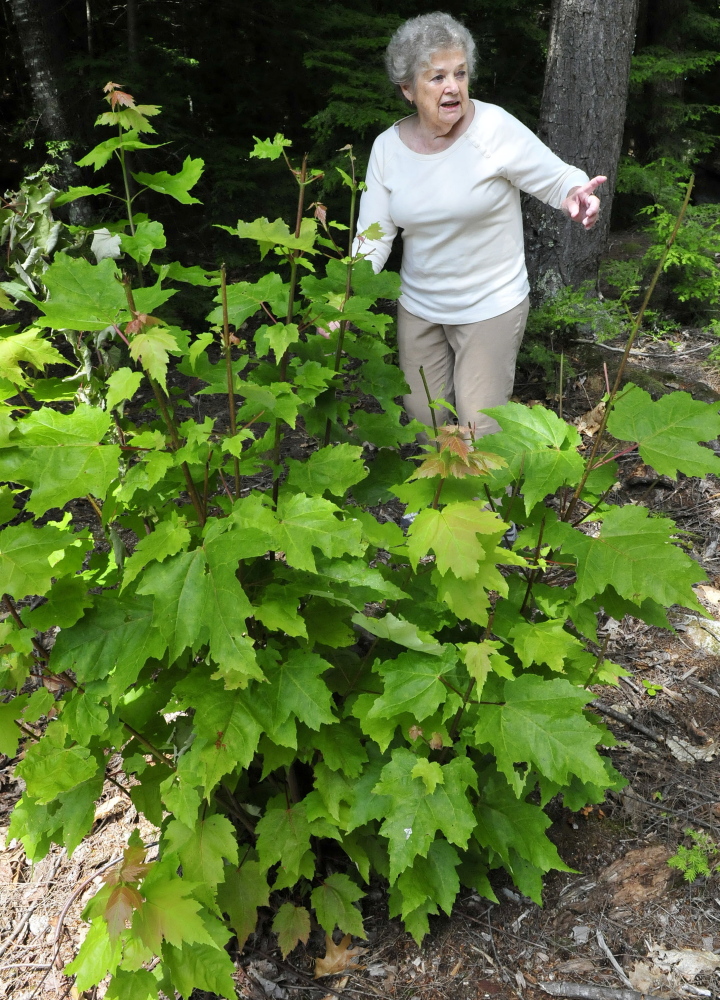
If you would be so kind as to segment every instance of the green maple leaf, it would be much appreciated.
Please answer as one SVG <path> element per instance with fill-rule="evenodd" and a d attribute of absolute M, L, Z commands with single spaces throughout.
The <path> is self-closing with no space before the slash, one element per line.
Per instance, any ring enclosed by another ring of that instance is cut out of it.
<path fill-rule="evenodd" d="M 709 473 L 720 474 L 720 460 L 711 450 L 701 447 L 698 442 L 717 438 L 720 433 L 720 415 L 716 404 L 708 404 L 694 399 L 687 392 L 671 392 L 654 401 L 646 391 L 631 384 L 624 387 L 622 395 L 614 404 L 608 419 L 608 431 L 619 440 L 637 442 L 642 460 L 654 468 L 658 474 L 676 478 L 678 471 L 690 476 L 703 476 Z"/>
<path fill-rule="evenodd" d="M 74 960 L 67 965 L 64 971 L 67 976 L 75 976 L 75 984 L 78 991 L 85 991 L 103 980 L 109 971 L 114 974 L 122 956 L 122 939 L 110 940 L 107 924 L 102 916 L 97 916 L 92 920 L 87 934 Z"/>
<path fill-rule="evenodd" d="M 79 741 L 87 741 L 89 736 L 99 736 L 105 733 L 107 729 L 109 714 L 104 705 L 87 693 L 77 690 L 63 702 L 62 721 L 67 727 L 71 738 Z"/>
<path fill-rule="evenodd" d="M 422 631 L 412 623 L 388 613 L 382 618 L 374 618 L 361 614 L 354 615 L 352 621 L 377 637 L 391 640 L 399 645 L 433 656 L 442 656 L 446 648 L 435 642 L 432 635 Z"/>
<path fill-rule="evenodd" d="M 137 130 L 131 130 L 102 142 L 96 146 L 80 160 L 76 161 L 78 166 L 91 166 L 96 171 L 106 164 L 111 158 L 116 150 L 122 149 L 131 152 L 141 149 L 149 149 L 160 148 L 164 144 L 147 144 L 138 138 Z"/>
<path fill-rule="evenodd" d="M 224 816 L 214 815 L 199 820 L 192 829 L 175 819 L 171 820 L 165 832 L 169 852 L 177 854 L 183 867 L 183 877 L 198 884 L 194 894 L 208 907 L 213 907 L 216 887 L 224 878 L 224 859 L 237 863 L 237 842 L 234 828 L 231 822 Z"/>
<path fill-rule="evenodd" d="M 513 647 L 525 669 L 535 664 L 545 664 L 555 671 L 562 672 L 564 668 L 564 661 L 579 649 L 582 649 L 582 644 L 564 629 L 565 618 L 534 623 L 523 622 L 515 626 L 509 634 L 513 641 Z"/>
<path fill-rule="evenodd" d="M 130 344 L 130 354 L 133 359 L 140 362 L 149 375 L 165 389 L 167 369 L 169 361 L 168 352 L 178 353 L 178 343 L 169 330 L 159 325 L 144 327 L 142 332 L 135 335 Z"/>
<path fill-rule="evenodd" d="M 174 689 L 180 706 L 195 708 L 194 727 L 197 734 L 209 741 L 209 745 L 203 753 L 212 787 L 223 775 L 230 772 L 238 765 L 243 769 L 249 765 L 257 749 L 262 729 L 252 709 L 252 702 L 246 692 L 235 690 L 226 692 L 221 682 L 210 679 L 207 671 L 196 669 Z"/>
<path fill-rule="evenodd" d="M 59 252 L 43 275 L 43 281 L 50 293 L 49 300 L 37 303 L 45 316 L 39 322 L 54 329 L 68 329 L 82 331 L 99 331 L 118 321 L 127 310 L 127 302 L 116 265 L 112 259 L 106 258 L 94 266 L 83 258 L 73 258 Z"/>
<path fill-rule="evenodd" d="M 3 525 L 16 517 L 19 512 L 14 503 L 16 492 L 8 486 L 0 486 L 0 525 Z"/>
<path fill-rule="evenodd" d="M 449 503 L 442 511 L 428 508 L 420 512 L 410 527 L 408 533 L 408 552 L 411 564 L 416 569 L 420 559 L 431 551 L 435 551 L 437 571 L 443 576 L 450 570 L 458 579 L 469 580 L 478 573 L 478 565 L 493 555 L 495 547 L 506 528 L 496 515 L 483 509 L 479 502 Z"/>
<path fill-rule="evenodd" d="M 18 695 L 8 702 L 0 704 L 0 752 L 10 759 L 16 755 L 21 735 L 21 731 L 15 720 L 20 718 L 28 700 L 28 695 Z"/>
<path fill-rule="evenodd" d="M 145 946 L 155 953 L 159 953 L 163 941 L 180 948 L 184 942 L 217 946 L 205 927 L 200 915 L 201 905 L 191 894 L 195 886 L 176 875 L 178 857 L 170 854 L 154 865 L 141 884 L 141 892 L 144 898 L 142 905 L 135 911 L 132 923 L 132 932 L 140 937 Z"/>
<path fill-rule="evenodd" d="M 104 184 L 99 186 L 93 187 L 87 185 L 75 186 L 71 186 L 64 192 L 59 193 L 53 202 L 53 207 L 59 207 L 84 197 L 111 194 L 110 184 Z"/>
<path fill-rule="evenodd" d="M 151 657 L 159 659 L 164 653 L 167 644 L 153 624 L 152 602 L 130 594 L 121 598 L 111 592 L 96 596 L 94 607 L 73 626 L 60 632 L 52 652 L 52 669 L 58 673 L 68 670 L 73 671 L 80 683 L 110 677 L 111 698 L 117 702 L 136 679 L 145 662 Z"/>
<path fill-rule="evenodd" d="M 0 577 L 3 591 L 18 600 L 30 595 L 43 595 L 50 590 L 52 579 L 61 575 L 56 558 L 57 553 L 74 545 L 76 540 L 70 532 L 61 530 L 51 522 L 39 528 L 34 527 L 33 522 L 25 522 L 19 525 L 4 528 L 0 534 Z"/>
<path fill-rule="evenodd" d="M 119 446 L 100 444 L 110 425 L 110 415 L 95 407 L 80 405 L 71 414 L 63 414 L 47 407 L 34 411 L 18 424 L 15 439 L 18 447 L 0 450 L 0 474 L 5 480 L 31 486 L 33 491 L 26 508 L 39 515 L 54 507 L 62 507 L 70 500 L 90 494 L 103 499 L 110 484 L 118 475 Z"/>
<path fill-rule="evenodd" d="M 491 640 L 485 640 L 480 643 L 472 643 L 458 644 L 458 649 L 470 676 L 476 683 L 474 696 L 479 698 L 489 674 L 494 672 L 504 677 L 509 678 L 513 676 L 512 668 L 505 657 L 497 652 L 502 643 Z"/>
<path fill-rule="evenodd" d="M 258 685 L 252 693 L 253 710 L 264 729 L 270 736 L 293 715 L 313 730 L 319 730 L 322 724 L 334 724 L 336 720 L 332 712 L 332 692 L 320 675 L 330 669 L 330 664 L 317 654 L 304 652 L 297 649 L 291 651 L 286 661 L 267 668 L 265 672 L 269 684 Z"/>
<path fill-rule="evenodd" d="M 370 262 L 364 260 L 358 262 L 353 266 L 352 275 L 352 287 L 355 294 L 375 300 L 379 298 L 394 300 L 400 296 L 400 277 L 397 272 L 389 271 L 383 271 L 376 274 Z"/>
<path fill-rule="evenodd" d="M 476 732 L 478 743 L 492 746 L 497 759 L 497 765 L 519 797 L 524 787 L 526 775 L 516 772 L 515 764 L 526 763 L 548 777 L 564 785 L 575 774 L 583 781 L 602 783 L 606 773 L 596 747 L 602 736 L 601 732 L 584 717 L 582 710 L 589 700 L 588 692 L 575 686 L 563 679 L 546 680 L 535 675 L 525 674 L 504 683 L 504 705 L 479 705 Z"/>
<path fill-rule="evenodd" d="M 137 969 L 130 972 L 121 970 L 117 970 L 108 986 L 105 996 L 108 1000 L 158 1000 L 158 983 L 152 973 L 144 969 Z"/>
<path fill-rule="evenodd" d="M 143 380 L 143 373 L 134 371 L 129 368 L 123 367 L 112 373 L 107 381 L 108 392 L 106 398 L 106 406 L 108 411 L 123 401 L 132 399 Z"/>
<path fill-rule="evenodd" d="M 262 672 L 257 663 L 252 640 L 248 635 L 245 619 L 251 615 L 253 610 L 236 576 L 242 547 L 233 545 L 235 531 L 205 542 L 207 562 L 207 604 L 205 612 L 209 630 L 210 655 L 218 666 L 218 672 L 214 676 L 224 678 L 226 688 L 245 687 L 250 678 L 262 678 Z"/>
<path fill-rule="evenodd" d="M 278 936 L 278 942 L 284 959 L 293 950 L 300 941 L 306 944 L 310 933 L 310 913 L 303 907 L 296 907 L 290 902 L 282 904 L 273 922 L 273 929 Z"/>
<path fill-rule="evenodd" d="M 339 521 L 334 515 L 340 510 L 335 504 L 320 497 L 307 497 L 302 492 L 290 497 L 281 497 L 277 510 L 278 524 L 275 537 L 277 546 L 284 551 L 289 565 L 297 569 L 317 572 L 312 549 L 319 549 L 326 557 L 338 557 L 346 554 L 358 556 L 363 554 L 365 546 L 361 538 L 362 529 L 360 523 L 354 520 Z"/>
<path fill-rule="evenodd" d="M 249 239 L 258 241 L 262 259 L 271 248 L 276 246 L 286 250 L 297 250 L 312 254 L 317 252 L 314 247 L 317 225 L 316 219 L 303 218 L 299 238 L 292 234 L 283 219 L 277 219 L 270 223 L 267 218 L 260 218 L 248 223 L 239 221 L 235 230 L 225 227 L 229 232 L 233 232 L 242 239 Z"/>
<path fill-rule="evenodd" d="M 700 607 L 691 588 L 692 584 L 706 578 L 698 564 L 673 544 L 674 523 L 670 519 L 650 516 L 646 508 L 628 505 L 623 507 L 613 507 L 605 514 L 599 535 L 593 538 L 564 526 L 561 537 L 562 551 L 574 554 L 578 560 L 576 591 L 577 601 L 581 602 L 612 587 L 622 597 L 640 605 L 647 597 L 665 608 L 677 604 L 700 611 Z"/>
<path fill-rule="evenodd" d="M 65 747 L 67 729 L 62 723 L 54 722 L 49 725 L 44 736 L 36 743 L 29 746 L 26 750 L 24 760 L 17 766 L 17 772 L 26 783 L 28 795 L 41 805 L 47 803 L 94 776 L 99 768 L 97 762 L 88 749 L 81 746 Z"/>
<path fill-rule="evenodd" d="M 104 775 L 100 769 L 93 777 L 80 783 L 63 794 L 60 799 L 60 805 L 53 813 L 53 820 L 57 825 L 56 831 L 53 835 L 57 842 L 63 842 L 69 857 L 91 831 L 95 820 L 96 805 L 102 794 Z"/>
<path fill-rule="evenodd" d="M 268 905 L 270 889 L 266 876 L 257 860 L 244 860 L 240 868 L 226 868 L 224 880 L 218 887 L 217 899 L 220 909 L 227 914 L 238 941 L 238 949 L 242 949 L 247 939 L 256 928 L 258 907 Z"/>
<path fill-rule="evenodd" d="M 564 485 L 577 485 L 584 471 L 584 462 L 577 449 L 583 444 L 576 428 L 566 423 L 551 411 L 539 405 L 530 408 L 518 403 L 510 402 L 501 407 L 492 408 L 483 411 L 499 422 L 503 432 L 483 438 L 483 449 L 499 454 L 506 459 L 515 479 L 522 474 L 524 482 L 523 491 L 526 512 L 530 511 L 535 504 Z"/>
<path fill-rule="evenodd" d="M 206 558 L 203 549 L 196 549 L 189 552 L 182 552 L 167 558 L 161 563 L 155 562 L 145 568 L 138 594 L 153 596 L 153 612 L 154 624 L 168 645 L 170 658 L 174 661 L 186 648 L 197 649 L 205 640 L 207 632 L 205 613 L 207 594 Z"/>
<path fill-rule="evenodd" d="M 494 851 L 509 868 L 513 866 L 513 852 L 544 873 L 550 870 L 572 871 L 558 856 L 557 847 L 546 837 L 546 831 L 551 825 L 551 820 L 540 806 L 518 797 L 502 775 L 491 769 L 482 774 L 479 784 L 480 799 L 476 809 L 477 821 L 475 837 L 481 845 Z"/>
<path fill-rule="evenodd" d="M 275 361 L 277 365 L 289 347 L 299 341 L 299 331 L 296 323 L 283 323 L 279 322 L 272 325 L 265 324 L 259 327 L 254 336 L 258 357 L 266 357 L 272 349 L 275 356 Z"/>
<path fill-rule="evenodd" d="M 412 778 L 412 772 L 418 758 L 407 749 L 401 748 L 393 751 L 391 760 L 382 770 L 380 779 L 373 789 L 373 793 L 386 796 L 385 819 L 379 832 L 389 840 L 390 866 L 390 880 L 394 881 L 398 874 L 410 866 L 418 854 L 426 857 L 437 830 L 441 831 L 450 842 L 465 848 L 476 822 L 465 790 L 476 781 L 473 767 L 468 758 L 456 758 L 442 768 L 443 783 L 438 785 L 429 795 L 425 783 L 420 777 Z"/>
<path fill-rule="evenodd" d="M 200 200 L 189 195 L 189 191 L 195 186 L 203 173 L 204 161 L 199 158 L 192 158 L 188 156 L 184 161 L 181 170 L 174 175 L 164 170 L 153 174 L 147 173 L 133 173 L 133 176 L 138 183 L 155 191 L 172 197 L 182 204 L 201 204 Z"/>
<path fill-rule="evenodd" d="M 361 735 L 359 731 L 350 719 L 345 719 L 342 725 L 322 725 L 318 732 L 312 734 L 314 747 L 322 754 L 323 760 L 327 768 L 333 771 L 340 771 L 349 778 L 358 777 L 368 759 L 367 752 L 361 741 Z"/>
<path fill-rule="evenodd" d="M 292 141 L 286 138 L 280 133 L 276 133 L 274 139 L 261 140 L 254 135 L 255 145 L 249 156 L 253 158 L 276 160 L 283 155 L 284 148 L 292 145 Z"/>
<path fill-rule="evenodd" d="M 289 287 L 277 272 L 268 272 L 255 283 L 239 282 L 227 286 L 228 312 L 230 324 L 237 328 L 248 318 L 260 310 L 263 303 L 267 304 L 271 311 L 277 315 L 285 315 L 287 308 L 287 299 Z M 221 304 L 206 317 L 211 324 L 220 325 L 223 319 Z M 221 297 L 219 292 L 215 297 L 214 301 L 221 303 Z"/>
<path fill-rule="evenodd" d="M 338 445 L 324 447 L 310 455 L 307 460 L 302 462 L 292 459 L 288 461 L 289 474 L 288 479 L 289 484 L 310 496 L 322 496 L 326 491 L 338 497 L 344 496 L 348 489 L 365 478 L 369 474 L 362 461 L 362 448 L 343 443 Z"/>
<path fill-rule="evenodd" d="M 169 519 L 158 524 L 152 533 L 141 538 L 138 543 L 132 555 L 124 562 L 121 590 L 128 586 L 147 565 L 153 561 L 160 562 L 186 548 L 190 541 L 190 533 L 183 523 L 181 523 L 177 513 L 173 511 Z"/>
<path fill-rule="evenodd" d="M 452 670 L 457 660 L 457 655 L 452 645 L 442 658 L 417 652 L 403 653 L 395 659 L 375 664 L 373 670 L 382 675 L 384 682 L 384 691 L 367 714 L 367 718 L 392 718 L 404 712 L 411 713 L 418 721 L 427 718 L 447 699 L 448 689 L 440 679 Z"/>
<path fill-rule="evenodd" d="M 42 335 L 40 330 L 31 327 L 19 333 L 0 339 L 0 378 L 8 379 L 14 386 L 25 387 L 31 383 L 19 365 L 26 363 L 37 369 L 42 370 L 49 364 L 60 364 L 68 366 L 68 362 Z"/>
<path fill-rule="evenodd" d="M 189 999 L 196 990 L 206 992 L 215 997 L 221 997 L 227 1000 L 237 1000 L 237 991 L 233 976 L 236 971 L 234 963 L 223 946 L 227 943 L 228 934 L 224 926 L 218 922 L 211 923 L 209 918 L 206 914 L 205 921 L 206 928 L 215 940 L 215 946 L 184 942 L 181 948 L 166 945 L 163 950 L 163 963 L 172 985 L 166 996 L 177 990 L 185 1000 Z"/>
<path fill-rule="evenodd" d="M 492 560 L 479 564 L 476 575 L 468 580 L 460 579 L 451 572 L 447 572 L 443 577 L 437 570 L 433 574 L 432 579 L 437 589 L 438 599 L 447 605 L 459 619 L 466 619 L 481 625 L 487 624 L 490 604 L 488 591 L 495 590 L 503 596 L 507 596 L 507 583 Z"/>
<path fill-rule="evenodd" d="M 327 877 L 311 894 L 311 901 L 319 924 L 330 936 L 337 926 L 342 932 L 364 938 L 365 934 L 361 912 L 353 904 L 365 895 L 346 874 L 336 873 Z"/>
<path fill-rule="evenodd" d="M 417 857 L 410 868 L 401 873 L 392 891 L 390 916 L 400 914 L 410 932 L 418 943 L 429 931 L 427 913 L 437 914 L 439 905 L 449 916 L 460 887 L 460 882 L 457 869 L 461 861 L 457 852 L 445 839 L 436 839 L 430 846 L 427 858 Z M 399 895 L 399 906 L 394 902 Z"/>
<path fill-rule="evenodd" d="M 144 265 L 148 263 L 155 249 L 163 249 L 166 245 L 166 239 L 163 226 L 160 222 L 144 220 L 137 224 L 134 235 L 120 233 L 120 246 L 122 250 L 135 260 Z"/>
<path fill-rule="evenodd" d="M 279 871 L 285 873 L 288 884 L 293 885 L 299 876 L 303 857 L 310 848 L 310 839 L 311 831 L 303 802 L 288 808 L 283 804 L 270 804 L 265 813 L 256 826 L 257 841 L 256 846 L 262 871 L 267 871 L 273 864 L 280 863 Z"/>
<path fill-rule="evenodd" d="M 151 265 L 162 281 L 166 278 L 202 287 L 212 287 L 220 284 L 220 276 L 219 271 L 207 269 L 196 265 L 187 268 L 178 262 L 173 262 L 169 264 Z"/>

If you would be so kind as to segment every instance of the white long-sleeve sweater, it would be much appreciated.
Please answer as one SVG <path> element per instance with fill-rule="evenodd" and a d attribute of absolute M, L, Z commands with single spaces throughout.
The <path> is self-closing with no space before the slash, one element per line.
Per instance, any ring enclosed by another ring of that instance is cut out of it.
<path fill-rule="evenodd" d="M 361 248 L 377 273 L 384 265 L 399 227 L 403 230 L 402 292 L 400 302 L 411 313 L 430 322 L 456 325 L 476 322 L 502 314 L 522 302 L 529 290 L 525 264 L 520 196 L 521 189 L 558 209 L 573 186 L 584 184 L 589 179 L 584 172 L 563 162 L 524 125 L 500 107 L 475 100 L 475 117 L 466 131 L 446 150 L 431 154 L 418 154 L 403 144 L 396 124 L 381 134 L 373 145 L 366 179 L 367 187 L 361 198 L 357 232 L 361 233 L 373 223 L 379 223 L 384 234 L 380 240 L 365 241 Z"/>

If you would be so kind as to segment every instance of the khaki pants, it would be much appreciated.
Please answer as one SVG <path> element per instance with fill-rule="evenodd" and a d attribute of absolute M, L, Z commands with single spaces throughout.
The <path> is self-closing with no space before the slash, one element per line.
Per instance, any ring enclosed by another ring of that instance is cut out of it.
<path fill-rule="evenodd" d="M 512 394 L 516 360 L 527 320 L 529 301 L 527 297 L 522 303 L 505 313 L 487 320 L 463 325 L 440 325 L 418 318 L 398 304 L 398 333 L 399 363 L 411 391 L 403 400 L 408 416 L 432 426 L 431 412 L 419 370 L 423 366 L 432 400 L 442 398 L 455 406 L 460 424 L 472 428 L 475 439 L 500 429 L 496 422 L 478 410 L 505 404 Z M 435 411 L 438 426 L 451 420 L 449 412 L 444 409 Z"/>

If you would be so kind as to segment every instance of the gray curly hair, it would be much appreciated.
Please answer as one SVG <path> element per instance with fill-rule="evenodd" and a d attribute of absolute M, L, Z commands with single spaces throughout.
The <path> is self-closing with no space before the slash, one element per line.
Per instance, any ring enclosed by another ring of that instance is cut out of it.
<path fill-rule="evenodd" d="M 435 12 L 411 18 L 400 26 L 393 35 L 388 45 L 385 56 L 386 69 L 391 82 L 397 86 L 412 84 L 420 70 L 430 65 L 432 53 L 445 49 L 461 49 L 465 52 L 469 78 L 473 75 L 476 52 L 476 44 L 467 28 L 447 13 Z"/>

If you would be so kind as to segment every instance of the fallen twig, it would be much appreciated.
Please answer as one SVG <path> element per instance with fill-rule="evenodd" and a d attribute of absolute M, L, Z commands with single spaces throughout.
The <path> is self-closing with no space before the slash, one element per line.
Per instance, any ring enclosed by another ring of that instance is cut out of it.
<path fill-rule="evenodd" d="M 708 342 L 706 343 L 680 352 L 664 353 L 649 352 L 640 350 L 630 350 L 630 357 L 664 358 L 680 358 L 687 354 L 697 352 L 712 345 Z M 624 353 L 625 348 L 616 347 L 590 339 L 575 339 L 573 343 L 589 344 L 593 346 L 597 346 L 615 352 Z"/>
<path fill-rule="evenodd" d="M 632 799 L 654 809 L 659 810 L 672 815 L 687 819 L 692 814 L 690 809 L 682 811 L 675 810 L 661 803 L 647 800 L 622 790 L 619 794 L 624 797 Z M 710 824 L 698 819 L 693 814 L 692 822 L 697 825 L 713 831 L 718 831 L 718 824 Z"/>
<path fill-rule="evenodd" d="M 569 998 L 576 998 L 576 1000 L 643 1000 L 644 995 L 632 989 L 620 989 L 562 982 L 537 983 L 545 993 L 555 996 Z"/>
<path fill-rule="evenodd" d="M 615 970 L 618 976 L 625 986 L 632 990 L 633 986 L 631 982 L 608 946 L 601 931 L 598 927 L 596 933 L 596 938 L 599 946 L 605 954 Z"/>
<path fill-rule="evenodd" d="M 22 933 L 26 927 L 35 911 L 40 904 L 36 902 L 28 911 L 19 922 L 7 938 L 0 946 L 0 957 L 2 957 L 11 945 Z"/>
<path fill-rule="evenodd" d="M 688 678 L 685 683 L 714 697 L 720 697 L 720 693 L 716 689 L 697 680 Z"/>
<path fill-rule="evenodd" d="M 660 743 L 664 742 L 664 736 L 633 720 L 630 716 L 595 700 L 590 706 L 602 714 L 624 723 L 653 740 Z"/>

